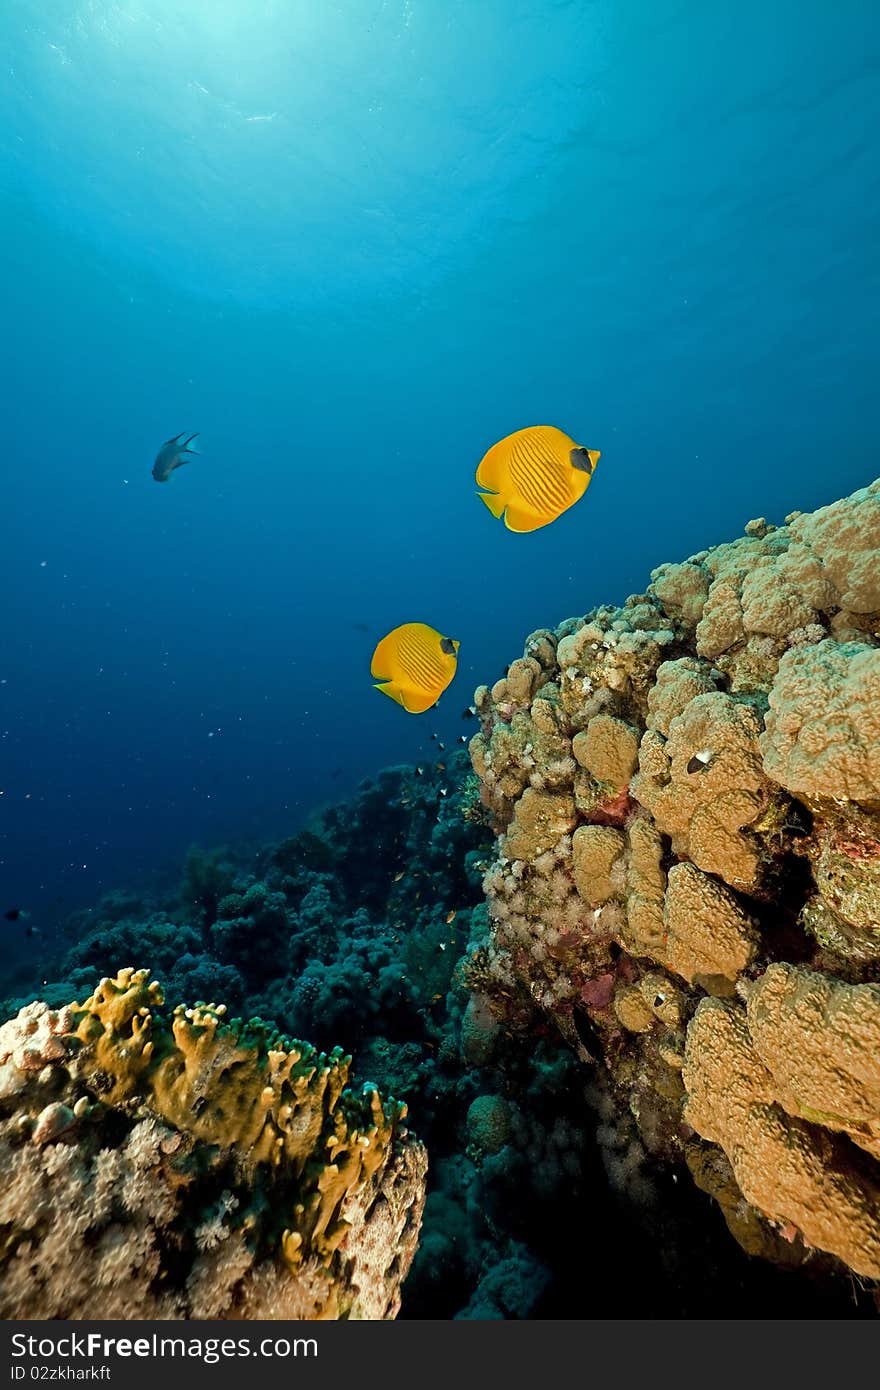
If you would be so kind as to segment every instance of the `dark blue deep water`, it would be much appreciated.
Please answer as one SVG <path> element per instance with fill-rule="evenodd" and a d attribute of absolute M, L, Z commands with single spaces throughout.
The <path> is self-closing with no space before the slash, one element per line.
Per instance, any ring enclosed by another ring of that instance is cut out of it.
<path fill-rule="evenodd" d="M 877 9 L 869 0 L 651 0 L 190 0 L 5 0 L 0 19 L 0 131 L 4 321 L 0 693 L 0 896 L 42 914 L 178 862 L 189 842 L 283 831 L 384 763 L 418 759 L 434 726 L 452 732 L 475 684 L 495 677 L 531 629 L 643 587 L 651 567 L 737 533 L 749 517 L 814 507 L 874 477 L 880 212 Z M 588 497 L 554 525 L 526 538 L 509 535 L 475 500 L 472 473 L 486 447 L 512 428 L 552 421 L 604 454 Z M 370 689 L 369 653 L 387 627 L 419 618 L 461 638 L 459 677 L 436 714 L 413 719 Z M 202 459 L 158 487 L 149 472 L 158 444 L 181 429 L 201 431 Z"/>
<path fill-rule="evenodd" d="M 462 715 L 476 685 L 495 681 L 532 630 L 644 589 L 651 569 L 737 535 L 749 519 L 817 508 L 877 476 L 877 326 L 880 321 L 880 18 L 873 0 L 6 0 L 0 6 L 2 541 L 0 549 L 0 996 L 82 999 L 103 971 L 140 964 L 162 975 L 174 1001 L 213 997 L 315 1041 L 354 1050 L 359 1071 L 406 1098 L 431 1154 L 431 1193 L 404 1316 L 618 1316 L 623 1287 L 637 1315 L 810 1313 L 799 1286 L 774 1283 L 732 1245 L 715 1206 L 680 1204 L 670 1178 L 651 1227 L 609 1196 L 598 1151 L 597 1101 L 560 1039 L 510 1036 L 489 1069 L 462 1044 L 467 988 L 455 963 L 487 930 L 480 885 L 493 837 L 468 810 Z M 544 422 L 603 454 L 587 496 L 553 524 L 531 535 L 509 534 L 475 498 L 474 469 L 489 446 L 510 431 Z M 436 710 L 415 718 L 371 689 L 370 653 L 387 629 L 421 620 L 460 640 L 458 676 Z M 495 1088 L 517 1097 L 521 1127 L 489 1161 L 468 1146 L 474 1100 Z M 202 455 L 160 487 L 150 473 L 161 443 L 198 430 Z M 598 1272 L 585 1310 L 579 1250 Z"/>

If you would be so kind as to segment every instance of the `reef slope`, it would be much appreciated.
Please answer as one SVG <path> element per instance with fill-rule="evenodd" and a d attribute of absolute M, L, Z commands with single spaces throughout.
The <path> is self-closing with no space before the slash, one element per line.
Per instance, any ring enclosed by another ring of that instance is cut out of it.
<path fill-rule="evenodd" d="M 497 853 L 484 881 L 492 920 L 490 943 L 471 964 L 471 977 L 497 1018 L 522 1029 L 537 1012 L 552 1019 L 581 1058 L 596 1063 L 618 1113 L 633 1116 L 648 1156 L 688 1167 L 697 1185 L 718 1200 L 731 1232 L 746 1250 L 779 1263 L 842 1266 L 871 1281 L 880 1274 L 880 481 L 812 514 L 792 514 L 782 526 L 750 521 L 742 538 L 655 570 L 645 593 L 531 634 L 504 678 L 475 694 L 482 729 L 469 744 L 472 761 L 497 837 Z"/>

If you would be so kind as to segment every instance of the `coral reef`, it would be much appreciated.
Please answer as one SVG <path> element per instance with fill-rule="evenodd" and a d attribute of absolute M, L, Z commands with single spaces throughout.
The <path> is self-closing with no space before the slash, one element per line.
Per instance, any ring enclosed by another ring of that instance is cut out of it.
<path fill-rule="evenodd" d="M 38 994 L 56 1008 L 92 992 L 97 976 L 114 971 L 120 959 L 147 958 L 172 999 L 225 999 L 235 1013 L 274 1020 L 285 1033 L 308 1037 L 329 1052 L 338 1040 L 356 1054 L 358 1072 L 375 1080 L 382 1094 L 405 1096 L 415 1128 L 430 1152 L 430 1198 L 414 1268 L 404 1288 L 403 1316 L 491 1316 L 526 1317 L 553 1280 L 547 1268 L 560 1254 L 547 1233 L 561 1228 L 574 1183 L 587 1187 L 587 1173 L 601 1174 L 590 1140 L 588 1103 L 572 1080 L 578 1069 L 564 1047 L 503 1036 L 499 1019 L 463 979 L 458 964 L 478 953 L 489 929 L 480 883 L 492 842 L 465 752 L 447 755 L 445 768 L 386 768 L 349 800 L 321 811 L 299 832 L 265 848 L 190 850 L 179 888 L 156 900 L 116 891 L 66 924 L 75 941 L 53 965 L 42 960 L 4 1007 L 11 1014 Z M 490 1152 L 480 1143 L 472 1145 L 467 1113 L 482 1094 L 511 1107 L 506 1140 Z M 517 1211 L 520 1192 L 531 1193 L 525 1212 Z M 179 1085 L 159 1090 L 172 1103 Z M 347 1244 L 358 1244 L 355 1219 Z M 229 1128 L 249 1144 L 230 1116 Z"/>
<path fill-rule="evenodd" d="M 348 1087 L 349 1057 L 285 1038 L 259 1022 L 225 1021 L 225 1007 L 202 1003 L 165 1012 L 162 992 L 146 971 L 123 970 L 115 979 L 104 978 L 89 999 L 55 1010 L 33 1002 L 0 1029 L 0 1232 L 0 1313 L 7 1318 L 149 1318 L 392 1318 L 400 1307 L 400 1287 L 414 1256 L 424 1201 L 426 1151 L 404 1128 L 405 1105 L 381 1098 L 375 1086 Z"/>
<path fill-rule="evenodd" d="M 812 515 L 792 514 L 783 526 L 751 521 L 743 538 L 655 570 L 645 593 L 532 634 L 504 678 L 475 692 L 481 728 L 469 747 L 497 841 L 497 853 L 485 877 L 492 933 L 473 970 L 483 1003 L 510 1029 L 529 1030 L 550 1019 L 580 1059 L 598 1066 L 608 1116 L 631 1116 L 650 1167 L 687 1168 L 700 1190 L 713 1196 L 741 1247 L 781 1266 L 807 1266 L 815 1277 L 880 1279 L 880 621 L 880 486 L 878 482 Z"/>
<path fill-rule="evenodd" d="M 341 1042 L 382 1094 L 405 1097 L 411 1126 L 430 1156 L 421 1240 L 401 1292 L 401 1318 L 491 1318 L 754 1315 L 770 1304 L 783 1316 L 851 1314 L 853 1290 L 823 1277 L 789 1227 L 760 1215 L 743 1197 L 723 1146 L 699 1137 L 683 1118 L 685 1031 L 705 986 L 675 975 L 635 942 L 661 942 L 671 857 L 667 839 L 620 785 L 640 723 L 614 713 L 569 756 L 561 710 L 551 691 L 518 709 L 536 673 L 554 669 L 556 636 L 536 633 L 504 701 L 512 726 L 536 717 L 537 738 L 518 766 L 513 743 L 504 774 L 512 801 L 529 785 L 551 797 L 576 780 L 574 827 L 534 860 L 565 919 L 546 943 L 536 987 L 571 997 L 565 975 L 583 918 L 589 933 L 572 1007 L 541 1007 L 504 959 L 481 887 L 492 857 L 491 813 L 465 753 L 445 754 L 441 765 L 386 768 L 347 801 L 324 809 L 298 832 L 270 845 L 190 851 L 181 883 L 156 896 L 117 891 L 69 919 L 67 942 L 53 963 L 43 951 L 5 1008 L 8 1015 L 38 996 L 51 1007 L 28 1016 L 31 1081 L 53 1061 L 68 1071 L 65 1005 L 86 996 L 125 959 L 148 960 L 172 999 L 224 999 L 243 1019 L 217 1050 L 204 1014 L 226 1017 L 205 1004 L 175 1015 L 148 1001 L 138 1004 L 189 1044 L 195 1028 L 198 1056 L 216 1081 L 218 1060 L 245 1052 L 241 1078 L 253 1074 L 249 1048 L 284 1053 L 265 1067 L 283 1085 L 292 1045 L 275 1033 L 308 1037 L 328 1054 Z M 112 1223 L 121 1254 L 99 1277 L 116 1279 L 124 1302 L 129 1240 L 140 1213 L 124 1205 L 149 1168 L 157 1202 L 166 1189 L 156 1176 L 190 1152 L 210 1156 L 233 1133 L 242 1166 L 206 1167 L 186 1189 L 185 1207 L 160 1230 L 144 1205 L 144 1248 L 163 1261 L 174 1238 L 172 1294 L 185 1307 L 195 1231 L 216 1263 L 197 1304 L 234 1317 L 249 1271 L 259 1269 L 261 1291 L 275 1287 L 279 1247 L 293 1262 L 302 1251 L 271 1161 L 247 1159 L 266 1147 L 255 1127 L 262 1110 L 230 1076 L 217 1087 L 224 1113 L 194 1089 L 192 1066 L 178 1077 L 159 1060 L 142 1071 L 136 1094 L 116 1100 L 112 1048 L 92 1111 L 76 1114 L 84 1092 L 62 1078 L 25 1102 L 32 1140 L 15 1139 L 42 1183 L 42 1164 L 76 1164 L 81 1193 L 113 1166 Z M 871 920 L 870 815 L 835 803 L 817 841 L 794 808 L 785 817 L 802 839 L 802 875 L 829 873 L 811 910 L 825 940 L 842 939 L 855 986 Z M 348 1204 L 345 1247 L 359 1251 L 359 1317 L 384 1315 L 386 1252 L 413 1233 L 404 1213 L 409 1186 L 401 1181 L 369 1212 L 378 1225 L 361 1228 L 357 1202 Z M 71 1240 L 43 1244 L 46 1276 L 82 1289 L 95 1247 L 111 1240 L 84 1198 L 79 1202 L 90 1255 L 70 1271 Z M 703 669 L 683 658 L 659 701 L 646 681 L 658 729 L 684 695 L 707 694 Z M 830 1103 L 829 1087 L 801 1092 L 802 1077 L 784 1071 L 777 1043 L 768 1059 L 779 1107 Z M 530 913 L 542 907 L 530 867 L 522 863 L 513 876 L 521 942 L 530 940 Z M 741 1010 L 744 996 L 730 992 L 733 966 L 715 954 L 694 974 L 713 974 L 713 997 Z M 871 1135 L 857 1101 L 860 1072 L 856 1066 L 839 1117 L 851 1123 L 839 1143 Z M 726 892 L 765 931 L 791 932 L 768 915 L 772 877 L 753 904 L 728 885 Z M 82 1017 L 73 1035 L 83 1056 L 107 1050 L 94 1020 Z M 192 1102 L 195 1128 L 168 1157 L 160 1147 Z M 255 1207 L 258 1245 L 244 1248 L 235 1232 Z M 584 1281 L 583 1250 L 602 1277 Z M 705 940 L 680 924 L 693 952 Z M 693 866 L 698 883 L 720 881 Z M 755 974 L 756 956 L 735 986 Z M 851 869 L 854 844 L 865 859 Z M 524 831 L 541 835 L 539 816 Z"/>

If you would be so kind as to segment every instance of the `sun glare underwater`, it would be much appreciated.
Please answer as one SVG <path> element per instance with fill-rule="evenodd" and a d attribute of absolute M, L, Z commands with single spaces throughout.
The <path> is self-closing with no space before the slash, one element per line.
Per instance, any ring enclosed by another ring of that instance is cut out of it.
<path fill-rule="evenodd" d="M 91 996 L 79 1042 L 105 1031 L 104 1106 L 122 1104 L 109 1057 L 122 997 L 170 1048 L 172 1007 L 193 1004 L 174 1046 L 258 1016 L 245 1044 L 271 1111 L 260 1139 L 185 1104 L 145 1062 L 139 1085 L 160 1129 L 133 1128 L 119 1154 L 119 1213 L 164 1143 L 228 1145 L 238 1177 L 190 1177 L 191 1227 L 176 1210 L 150 1211 L 149 1255 L 109 1277 L 93 1316 L 617 1317 L 614 1289 L 640 1268 L 628 1311 L 647 1316 L 761 1315 L 762 1302 L 833 1317 L 875 1311 L 869 1289 L 880 1276 L 880 1088 L 828 1123 L 872 1215 L 822 1242 L 799 1216 L 735 1168 L 736 1141 L 694 1078 L 700 1030 L 770 1018 L 785 970 L 861 994 L 840 1009 L 880 1010 L 868 921 L 880 923 L 880 732 L 865 718 L 821 786 L 781 742 L 805 684 L 815 719 L 856 718 L 877 696 L 879 517 L 876 408 L 880 298 L 880 19 L 871 0 L 740 0 L 190 0 L 5 0 L 0 17 L 0 175 L 6 331 L 1 342 L 5 437 L 0 666 L 0 870 L 4 1019 L 35 998 L 57 1008 Z M 345 1185 L 332 1212 L 320 1183 L 277 1231 L 243 1215 L 286 1200 L 261 1144 L 302 1166 L 280 1099 L 293 1086 L 292 1037 L 329 1053 L 328 1091 L 307 1099 L 334 1129 Z M 20 1286 L 0 1258 L 0 1309 L 35 1317 L 88 1317 L 89 1292 L 47 1258 Z M 83 1145 L 90 1083 L 83 1062 L 32 1106 L 34 1152 Z M 402 1197 L 385 1277 L 338 1271 L 393 1168 Z M 843 1112 L 773 1072 L 781 1125 Z M 572 1242 L 591 1242 L 604 1273 L 587 1312 L 572 1276 Z M 40 1059 L 61 1072 L 72 1016 L 42 1016 Z M 682 944 L 675 922 L 697 920 L 707 901 L 723 947 Z M 795 1049 L 823 1076 L 826 1034 Z M 157 1270 L 172 1243 L 184 1258 L 162 1294 Z M 634 925 L 633 894 L 663 929 Z"/>

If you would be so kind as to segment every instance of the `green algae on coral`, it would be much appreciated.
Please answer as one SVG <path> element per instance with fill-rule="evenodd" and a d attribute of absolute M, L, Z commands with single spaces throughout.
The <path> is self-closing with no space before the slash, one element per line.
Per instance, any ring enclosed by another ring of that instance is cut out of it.
<path fill-rule="evenodd" d="M 118 1204 L 87 1196 L 83 1221 L 69 1232 L 69 1240 L 107 1241 L 113 1228 L 131 1248 L 131 1270 L 148 1248 L 152 1275 L 142 1288 L 120 1277 L 109 1305 L 121 1316 L 391 1317 L 398 1309 L 400 1284 L 414 1253 L 424 1197 L 425 1153 L 403 1125 L 407 1107 L 391 1098 L 383 1101 L 374 1086 L 348 1087 L 350 1058 L 336 1048 L 330 1055 L 283 1036 L 257 1019 L 226 1021 L 223 1006 L 203 1004 L 166 1011 L 161 989 L 147 971 L 125 970 L 101 981 L 92 996 L 56 1015 L 35 1004 L 3 1027 L 0 1146 L 10 1185 L 0 1215 L 5 1243 L 0 1301 L 6 1316 L 89 1317 L 55 1254 L 53 1231 L 75 1192 L 89 1192 L 111 1160 L 121 1164 L 128 1182 L 150 1181 L 156 1201 L 127 1218 Z M 232 1286 L 220 1289 L 212 1305 L 200 1285 L 207 1226 L 214 1222 L 211 1246 L 235 1251 Z M 36 1181 L 44 1194 L 35 1212 L 29 1209 L 28 1195 Z M 51 1157 L 60 1142 L 62 1164 Z"/>

